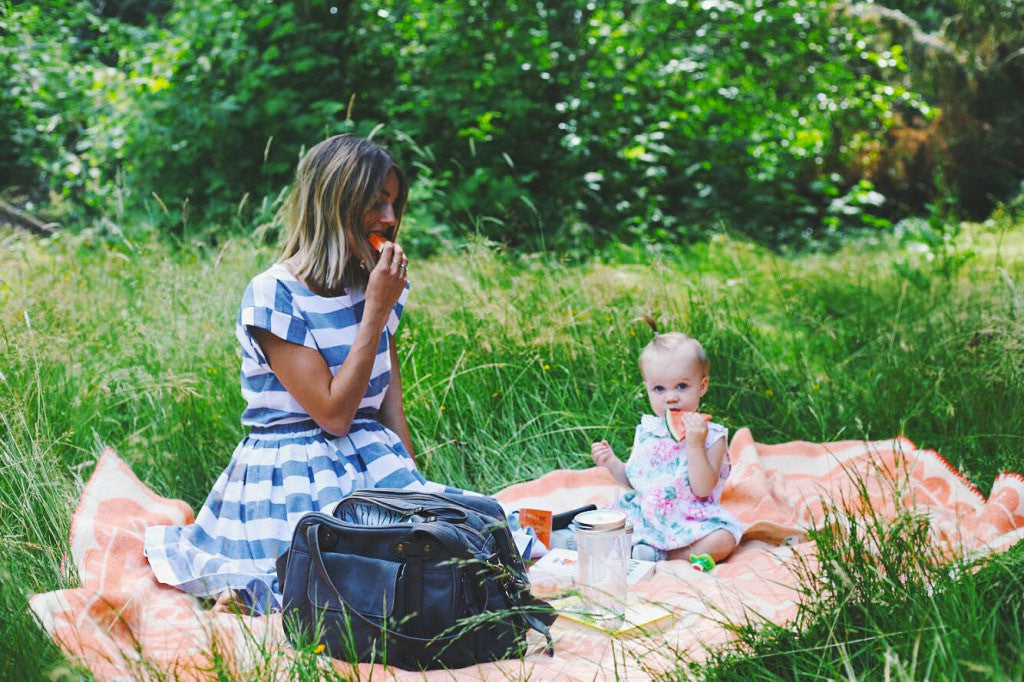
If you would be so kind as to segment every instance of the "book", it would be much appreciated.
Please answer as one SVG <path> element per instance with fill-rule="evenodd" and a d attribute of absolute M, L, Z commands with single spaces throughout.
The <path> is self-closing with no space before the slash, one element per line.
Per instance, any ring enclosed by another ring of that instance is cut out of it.
<path fill-rule="evenodd" d="M 549 601 L 559 615 L 572 625 L 576 625 L 606 633 L 613 636 L 628 637 L 641 636 L 659 632 L 671 626 L 675 617 L 671 611 L 654 603 L 645 602 L 632 597 L 626 604 L 623 618 L 620 624 L 612 626 L 599 622 L 599 616 L 588 609 L 580 595 L 575 594 Z"/>
<path fill-rule="evenodd" d="M 577 551 L 558 548 L 550 550 L 529 568 L 528 576 L 531 583 L 540 584 L 552 584 L 568 587 L 579 583 L 578 558 Z M 656 562 L 634 559 L 629 559 L 627 567 L 627 584 L 632 585 L 649 577 L 655 571 Z"/>

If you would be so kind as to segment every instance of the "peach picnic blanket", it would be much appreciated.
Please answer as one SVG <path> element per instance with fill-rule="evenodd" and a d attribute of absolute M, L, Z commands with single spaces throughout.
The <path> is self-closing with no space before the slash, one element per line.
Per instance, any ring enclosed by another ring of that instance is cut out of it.
<path fill-rule="evenodd" d="M 745 538 L 733 556 L 706 575 L 695 571 L 684 562 L 660 562 L 653 577 L 635 586 L 634 594 L 672 609 L 676 618 L 666 632 L 640 638 L 617 639 L 557 621 L 555 625 L 556 654 L 550 658 L 538 650 L 525 658 L 451 671 L 408 672 L 337 663 L 341 675 L 360 679 L 435 680 L 560 680 L 643 679 L 674 670 L 678 662 L 699 659 L 731 638 L 723 622 L 766 619 L 781 625 L 795 616 L 800 595 L 796 572 L 799 561 L 814 563 L 814 544 L 802 533 L 818 524 L 829 501 L 855 498 L 859 479 L 877 511 L 892 515 L 901 504 L 929 516 L 933 541 L 952 554 L 997 552 L 1024 538 L 1024 476 L 1003 473 L 995 481 L 988 501 L 937 453 L 918 449 L 905 438 L 876 442 L 848 441 L 822 444 L 795 442 L 769 446 L 755 443 L 749 430 L 741 429 L 729 445 L 733 469 L 722 500 L 746 526 Z M 231 675 L 235 680 L 322 677 L 286 645 L 279 615 L 256 618 L 206 612 L 191 596 L 157 583 L 142 553 L 144 528 L 154 524 L 185 524 L 194 518 L 185 502 L 159 497 L 141 483 L 112 449 L 106 449 L 83 492 L 70 529 L 71 555 L 82 587 L 32 596 L 30 606 L 47 631 L 68 655 L 87 666 L 97 679 L 211 679 Z M 504 504 L 561 510 L 612 500 L 622 490 L 602 467 L 576 471 L 556 471 L 531 482 L 514 485 L 496 494 Z M 322 656 L 315 665 L 331 666 Z"/>

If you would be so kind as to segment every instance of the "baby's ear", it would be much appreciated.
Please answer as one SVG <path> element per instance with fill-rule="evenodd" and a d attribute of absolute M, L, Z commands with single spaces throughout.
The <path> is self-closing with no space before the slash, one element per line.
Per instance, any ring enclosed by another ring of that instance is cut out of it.
<path fill-rule="evenodd" d="M 708 388 L 709 384 L 709 376 L 705 375 L 701 380 L 700 385 L 701 386 L 700 395 L 703 396 L 706 392 Z"/>

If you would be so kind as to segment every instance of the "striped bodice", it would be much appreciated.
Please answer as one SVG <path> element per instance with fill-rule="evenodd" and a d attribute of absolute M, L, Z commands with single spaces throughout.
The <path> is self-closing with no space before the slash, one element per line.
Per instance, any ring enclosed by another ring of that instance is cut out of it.
<path fill-rule="evenodd" d="M 334 375 L 344 362 L 354 341 L 363 313 L 365 301 L 364 291 L 355 290 L 336 297 L 323 297 L 315 294 L 298 281 L 283 264 L 277 263 L 252 279 L 244 293 L 236 326 L 236 336 L 241 346 L 241 390 L 247 405 L 241 420 L 244 425 L 255 426 L 279 425 L 310 420 L 309 415 L 285 389 L 271 368 L 260 346 L 249 330 L 249 325 L 262 328 L 283 339 L 319 351 Z M 360 414 L 372 414 L 380 407 L 389 384 L 391 367 L 390 345 L 397 328 L 409 290 L 408 284 L 391 313 L 381 335 L 368 386 L 359 407 Z"/>

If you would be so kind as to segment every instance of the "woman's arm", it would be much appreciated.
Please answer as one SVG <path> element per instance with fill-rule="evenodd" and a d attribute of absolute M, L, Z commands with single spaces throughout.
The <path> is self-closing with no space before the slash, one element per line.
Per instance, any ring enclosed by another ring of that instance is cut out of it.
<path fill-rule="evenodd" d="M 250 326 L 250 330 L 260 345 L 274 373 L 284 387 L 318 425 L 326 431 L 338 436 L 346 434 L 368 386 L 377 349 L 386 316 L 378 320 L 368 320 L 365 315 L 349 353 L 336 375 L 332 375 L 328 366 L 320 352 L 282 339 L 266 330 Z"/>
<path fill-rule="evenodd" d="M 390 346 L 391 366 L 391 379 L 378 414 L 380 423 L 394 431 L 400 438 L 407 451 L 415 462 L 415 455 L 404 409 L 401 378 L 395 341 L 392 337 Z"/>
<path fill-rule="evenodd" d="M 383 248 L 378 262 L 371 272 L 367 285 L 363 313 L 356 336 L 342 365 L 334 376 L 319 351 L 287 341 L 264 329 L 250 325 L 249 329 L 260 345 L 274 373 L 288 392 L 323 429 L 335 435 L 346 435 L 368 386 L 381 335 L 389 315 L 405 288 L 406 280 L 401 264 L 403 257 L 400 247 L 389 242 Z"/>

